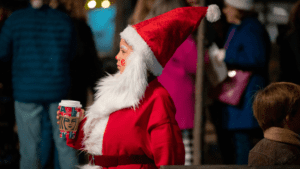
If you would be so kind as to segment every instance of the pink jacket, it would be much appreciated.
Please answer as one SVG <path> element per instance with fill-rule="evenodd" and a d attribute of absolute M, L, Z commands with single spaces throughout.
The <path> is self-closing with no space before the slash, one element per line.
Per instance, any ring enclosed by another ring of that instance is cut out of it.
<path fill-rule="evenodd" d="M 159 82 L 164 86 L 169 93 L 173 100 L 176 108 L 176 113 L 175 117 L 181 130 L 186 129 L 192 129 L 194 125 L 194 121 L 195 93 L 195 78 L 197 67 L 197 48 L 195 40 L 190 35 L 178 48 L 172 57 L 166 65 L 162 73 L 158 78 Z"/>

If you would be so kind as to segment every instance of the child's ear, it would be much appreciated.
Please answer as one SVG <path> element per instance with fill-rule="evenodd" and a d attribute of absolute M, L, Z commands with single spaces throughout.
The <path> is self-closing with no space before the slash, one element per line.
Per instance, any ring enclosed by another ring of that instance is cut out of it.
<path fill-rule="evenodd" d="M 290 115 L 288 114 L 285 119 L 286 121 L 286 122 L 290 120 Z"/>
<path fill-rule="evenodd" d="M 290 120 L 290 115 L 286 115 L 286 116 L 283 120 L 282 122 L 283 128 L 289 128 L 289 124 L 288 124 Z"/>

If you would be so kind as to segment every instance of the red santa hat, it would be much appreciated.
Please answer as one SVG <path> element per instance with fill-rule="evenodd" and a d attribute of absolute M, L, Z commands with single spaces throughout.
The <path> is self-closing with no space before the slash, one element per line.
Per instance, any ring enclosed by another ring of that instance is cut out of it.
<path fill-rule="evenodd" d="M 124 39 L 131 47 L 132 45 L 133 51 L 139 52 L 139 56 L 144 57 L 143 59 L 147 65 L 147 69 L 151 71 L 154 75 L 159 76 L 162 72 L 163 68 L 170 59 L 175 52 L 178 47 L 183 43 L 190 34 L 196 30 L 200 23 L 202 19 L 206 16 L 208 21 L 213 22 L 219 20 L 221 13 L 219 7 L 216 5 L 210 5 L 207 7 L 187 7 L 177 8 L 168 12 L 158 16 L 128 27 L 120 34 L 122 39 Z"/>

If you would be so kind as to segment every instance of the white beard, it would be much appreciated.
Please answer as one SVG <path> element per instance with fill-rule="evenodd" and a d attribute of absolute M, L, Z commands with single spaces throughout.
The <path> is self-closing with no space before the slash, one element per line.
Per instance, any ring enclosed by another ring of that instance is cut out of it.
<path fill-rule="evenodd" d="M 130 107 L 137 108 L 141 99 L 143 98 L 147 85 L 147 69 L 146 62 L 143 57 L 136 52 L 132 52 L 128 58 L 126 62 L 127 65 L 123 73 L 118 72 L 113 75 L 108 74 L 108 76 L 100 80 L 96 88 L 97 92 L 95 96 L 95 101 L 92 106 L 89 107 L 86 115 L 87 119 L 85 124 L 83 128 L 85 133 L 83 144 L 85 145 L 85 149 L 88 153 L 98 155 L 102 155 L 102 150 L 103 136 L 108 120 L 110 114 L 118 110 Z"/>

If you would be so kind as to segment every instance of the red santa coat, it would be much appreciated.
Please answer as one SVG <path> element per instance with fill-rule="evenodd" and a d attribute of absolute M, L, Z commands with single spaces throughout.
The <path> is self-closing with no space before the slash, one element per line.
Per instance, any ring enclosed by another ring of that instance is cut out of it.
<path fill-rule="evenodd" d="M 102 144 L 102 150 L 101 155 L 108 156 L 120 156 L 124 155 L 128 156 L 135 155 L 144 155 L 154 160 L 154 164 L 140 164 L 120 165 L 116 167 L 107 167 L 110 169 L 120 168 L 124 169 L 153 168 L 158 168 L 162 165 L 183 165 L 185 161 L 185 152 L 182 140 L 181 132 L 175 119 L 175 114 L 176 110 L 173 102 L 169 94 L 163 86 L 155 78 L 147 87 L 144 96 L 137 108 L 124 108 L 116 111 L 110 114 L 105 127 L 102 140 L 100 139 L 96 144 Z M 67 145 L 76 149 L 85 149 L 84 130 L 83 126 L 86 121 L 86 117 L 79 125 L 79 131 L 77 134 L 75 139 L 67 139 Z M 87 149 L 90 154 L 99 154 L 94 152 L 93 153 L 93 148 Z M 94 130 L 90 131 L 96 135 L 100 131 Z"/>

